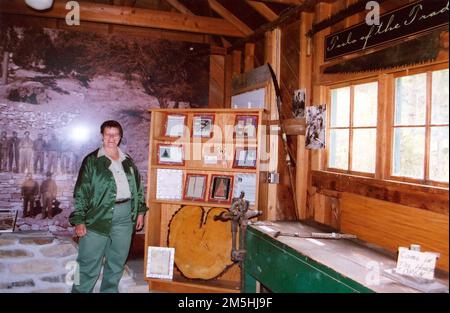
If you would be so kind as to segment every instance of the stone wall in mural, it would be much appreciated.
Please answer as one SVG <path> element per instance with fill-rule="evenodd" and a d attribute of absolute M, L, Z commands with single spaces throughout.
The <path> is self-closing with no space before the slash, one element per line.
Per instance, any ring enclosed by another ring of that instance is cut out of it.
<path fill-rule="evenodd" d="M 133 157 L 141 170 L 145 183 L 148 152 L 149 117 L 148 109 L 158 107 L 206 107 L 208 102 L 209 70 L 209 47 L 204 45 L 139 38 L 129 38 L 71 31 L 65 31 L 37 28 L 19 28 L 0 24 L 0 53 L 6 56 L 1 64 L 3 74 L 0 90 L 0 209 L 18 209 L 17 230 L 48 230 L 52 232 L 68 232 L 72 230 L 66 218 L 72 210 L 72 194 L 79 167 L 85 155 L 101 145 L 99 129 L 102 122 L 108 119 L 118 120 L 124 126 L 124 136 L 121 147 Z"/>

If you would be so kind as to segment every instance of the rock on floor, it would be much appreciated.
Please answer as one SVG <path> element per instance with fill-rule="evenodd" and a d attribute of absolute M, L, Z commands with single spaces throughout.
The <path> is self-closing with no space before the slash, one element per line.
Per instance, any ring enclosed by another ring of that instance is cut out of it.
<path fill-rule="evenodd" d="M 30 232 L 8 233 L 0 234 L 0 293 L 69 293 L 71 290 L 73 278 L 76 266 L 76 260 L 78 247 L 71 237 L 67 237 L 57 236 L 49 232 Z M 127 266 L 119 285 L 119 292 L 124 293 L 137 293 L 148 292 L 148 285 L 136 284 Z M 101 275 L 95 286 L 94 292 L 98 292 L 101 284 Z"/>

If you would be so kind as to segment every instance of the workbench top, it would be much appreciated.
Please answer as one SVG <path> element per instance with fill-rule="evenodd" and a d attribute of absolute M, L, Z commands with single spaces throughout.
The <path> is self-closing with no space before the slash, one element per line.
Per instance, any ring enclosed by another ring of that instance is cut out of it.
<path fill-rule="evenodd" d="M 289 250 L 294 250 L 300 255 L 310 259 L 363 286 L 375 292 L 388 293 L 398 293 L 419 292 L 419 291 L 390 279 L 382 274 L 385 269 L 392 269 L 396 267 L 396 255 L 355 239 L 318 239 L 281 236 L 274 238 L 274 234 L 278 231 L 285 233 L 292 233 L 309 234 L 313 232 L 324 232 L 323 228 L 312 226 L 297 222 L 257 222 L 249 225 L 250 231 L 256 230 L 262 234 L 264 239 L 270 241 L 289 253 Z M 446 286 L 448 291 L 449 281 L 448 273 L 436 272 L 436 281 Z"/>

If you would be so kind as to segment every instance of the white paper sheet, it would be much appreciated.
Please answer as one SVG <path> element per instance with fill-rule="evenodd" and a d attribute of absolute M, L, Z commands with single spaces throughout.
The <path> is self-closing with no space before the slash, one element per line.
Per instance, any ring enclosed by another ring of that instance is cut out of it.
<path fill-rule="evenodd" d="M 185 116 L 177 115 L 169 115 L 167 119 L 166 134 L 164 135 L 168 136 L 175 137 L 183 136 L 184 132 L 185 124 Z"/>
<path fill-rule="evenodd" d="M 175 249 L 166 247 L 156 247 L 148 246 L 148 256 L 146 276 L 152 278 L 173 279 L 173 271 L 174 257 Z"/>
<path fill-rule="evenodd" d="M 180 200 L 182 197 L 182 188 L 183 174 L 182 170 L 162 169 L 157 169 L 157 178 L 156 199 L 171 199 Z"/>

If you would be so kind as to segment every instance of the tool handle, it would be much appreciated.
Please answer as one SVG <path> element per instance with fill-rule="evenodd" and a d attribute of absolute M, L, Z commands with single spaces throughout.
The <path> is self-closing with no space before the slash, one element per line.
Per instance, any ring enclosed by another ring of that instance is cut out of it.
<path fill-rule="evenodd" d="M 331 232 L 333 233 L 311 233 L 311 236 L 314 238 L 320 238 L 337 239 L 352 239 L 356 238 L 356 236 L 351 234 L 343 234 L 337 233 Z"/>

